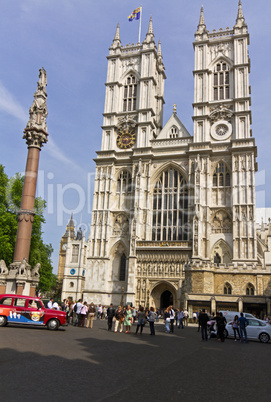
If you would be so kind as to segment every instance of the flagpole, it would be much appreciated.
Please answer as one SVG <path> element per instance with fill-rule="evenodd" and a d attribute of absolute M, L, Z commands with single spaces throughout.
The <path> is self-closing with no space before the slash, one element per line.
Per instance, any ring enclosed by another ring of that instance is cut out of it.
<path fill-rule="evenodd" d="M 140 16 L 139 31 L 139 43 L 140 45 L 141 33 L 141 27 L 142 13 L 142 6 L 140 6 Z"/>

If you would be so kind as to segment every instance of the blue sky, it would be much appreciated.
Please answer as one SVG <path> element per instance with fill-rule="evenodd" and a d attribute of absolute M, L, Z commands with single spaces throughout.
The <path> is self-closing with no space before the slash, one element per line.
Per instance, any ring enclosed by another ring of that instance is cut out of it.
<path fill-rule="evenodd" d="M 170 116 L 176 102 L 178 115 L 190 133 L 192 133 L 192 118 L 194 53 L 192 44 L 199 19 L 201 4 L 204 8 L 205 22 L 209 30 L 231 27 L 235 24 L 239 0 L 169 0 L 143 0 L 139 2 L 127 0 L 0 0 L 1 11 L 0 18 L 0 114 L 1 162 L 5 167 L 6 173 L 11 177 L 17 172 L 24 172 L 27 152 L 27 147 L 22 137 L 38 79 L 39 70 L 42 66 L 47 70 L 48 116 L 47 120 L 49 140 L 41 151 L 38 194 L 47 201 L 46 222 L 43 228 L 45 243 L 52 243 L 54 250 L 53 258 L 54 272 L 57 272 L 59 244 L 72 209 L 76 225 L 82 224 L 88 236 L 91 218 L 95 151 L 99 151 L 101 144 L 101 130 L 104 101 L 108 49 L 112 42 L 119 21 L 122 45 L 138 42 L 139 21 L 128 22 L 127 16 L 137 7 L 142 5 L 143 11 L 141 41 L 145 38 L 151 14 L 156 42 L 161 39 L 163 58 L 166 70 L 164 124 Z M 271 207 L 270 121 L 271 65 L 270 41 L 271 37 L 271 2 L 264 0 L 243 0 L 242 5 L 250 36 L 250 50 L 251 66 L 250 83 L 252 90 L 252 130 L 258 149 L 258 159 L 259 172 L 256 179 L 257 207 Z"/>

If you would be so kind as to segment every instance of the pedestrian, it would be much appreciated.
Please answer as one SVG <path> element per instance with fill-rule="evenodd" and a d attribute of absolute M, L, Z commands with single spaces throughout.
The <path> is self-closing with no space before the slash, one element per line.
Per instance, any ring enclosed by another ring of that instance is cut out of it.
<path fill-rule="evenodd" d="M 238 333 L 239 341 L 241 337 L 240 338 L 240 334 L 238 324 L 238 317 L 239 319 L 238 315 L 235 315 L 234 319 L 232 323 L 232 327 L 234 332 L 235 343 L 237 340 L 236 333 Z"/>
<path fill-rule="evenodd" d="M 197 315 L 196 312 L 193 312 L 192 316 L 193 320 L 194 325 L 195 324 L 197 319 Z"/>
<path fill-rule="evenodd" d="M 115 315 L 115 309 L 113 308 L 113 304 L 111 303 L 107 310 L 108 326 L 108 331 L 111 331 L 112 329 L 112 322 Z"/>
<path fill-rule="evenodd" d="M 150 310 L 148 314 L 148 319 L 150 327 L 150 335 L 155 335 L 155 331 L 154 324 L 157 314 L 154 312 L 154 308 L 152 307 L 150 307 Z"/>
<path fill-rule="evenodd" d="M 244 336 L 245 338 L 245 343 L 248 343 L 246 327 L 248 324 L 248 320 L 244 317 L 242 312 L 241 311 L 240 316 L 237 321 L 238 325 L 240 326 L 241 342 L 242 344 L 244 341 Z"/>
<path fill-rule="evenodd" d="M 183 319 L 185 327 L 186 326 L 188 326 L 188 321 L 189 315 L 187 310 L 184 310 L 184 319 Z"/>
<path fill-rule="evenodd" d="M 114 332 L 116 333 L 118 329 L 118 325 L 120 328 L 119 332 L 121 333 L 123 330 L 124 314 L 124 313 L 121 306 L 118 306 L 118 309 L 116 313 L 115 314 L 116 321 L 115 322 L 115 330 Z"/>
<path fill-rule="evenodd" d="M 179 319 L 178 318 L 178 313 L 181 311 L 177 308 L 175 312 L 175 314 L 176 326 L 178 326 Z"/>
<path fill-rule="evenodd" d="M 88 308 L 87 322 L 86 327 L 87 328 L 93 328 L 93 323 L 95 315 L 96 310 L 93 302 L 91 302 Z"/>
<path fill-rule="evenodd" d="M 135 307 L 132 309 L 133 322 L 135 322 L 137 318 L 137 311 Z"/>
<path fill-rule="evenodd" d="M 56 310 L 60 310 L 60 307 L 58 303 L 56 302 L 54 302 L 52 306 L 52 309 Z"/>
<path fill-rule="evenodd" d="M 170 332 L 170 320 L 171 322 L 170 315 L 170 308 L 168 307 L 165 311 L 164 315 L 165 325 L 165 332 L 168 333 Z"/>
<path fill-rule="evenodd" d="M 100 303 L 97 309 L 97 319 L 101 319 L 103 311 L 102 305 Z"/>
<path fill-rule="evenodd" d="M 202 309 L 202 311 L 199 316 L 199 322 L 201 329 L 201 331 L 202 341 L 206 341 L 208 340 L 207 331 L 207 324 L 209 320 L 209 318 L 206 312 L 205 313 L 205 309 Z"/>
<path fill-rule="evenodd" d="M 50 299 L 47 304 L 47 308 L 49 309 L 53 309 L 53 300 L 55 299 L 51 298 Z"/>
<path fill-rule="evenodd" d="M 169 307 L 170 311 L 169 309 L 170 317 L 170 333 L 173 333 L 174 331 L 174 326 L 175 312 L 173 306 L 171 306 Z"/>
<path fill-rule="evenodd" d="M 79 322 L 78 327 L 84 327 L 85 325 L 85 320 L 87 316 L 88 310 L 87 302 L 85 301 L 80 310 L 79 318 Z"/>
<path fill-rule="evenodd" d="M 225 340 L 224 331 L 225 333 L 225 327 L 227 322 L 221 311 L 220 314 L 219 312 L 215 318 L 217 325 L 217 332 L 218 340 L 220 340 L 222 342 L 226 341 Z"/>
<path fill-rule="evenodd" d="M 83 306 L 82 301 L 82 299 L 79 299 L 77 303 L 74 306 L 74 313 L 75 313 L 73 322 L 73 326 L 78 326 L 79 324 L 80 319 L 80 315 L 81 307 Z"/>
<path fill-rule="evenodd" d="M 184 317 L 184 313 L 182 309 L 179 313 L 179 324 L 178 328 L 182 327 L 183 330 L 184 327 L 183 323 Z"/>
<path fill-rule="evenodd" d="M 200 321 L 199 319 L 201 312 L 202 314 L 202 310 L 200 310 L 198 320 L 198 333 L 200 330 Z"/>
<path fill-rule="evenodd" d="M 124 324 L 126 329 L 125 334 L 130 333 L 131 326 L 133 321 L 132 314 L 131 306 L 129 305 L 128 305 L 125 312 L 125 319 Z"/>
<path fill-rule="evenodd" d="M 138 333 L 139 327 L 140 329 L 140 334 L 142 334 L 145 323 L 145 318 L 146 314 L 144 310 L 143 306 L 140 306 L 138 310 L 137 317 L 137 325 L 135 335 Z"/>

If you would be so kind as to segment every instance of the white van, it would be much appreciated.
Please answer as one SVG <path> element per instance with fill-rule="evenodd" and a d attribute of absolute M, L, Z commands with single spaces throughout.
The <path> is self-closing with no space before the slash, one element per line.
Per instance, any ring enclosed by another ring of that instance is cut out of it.
<path fill-rule="evenodd" d="M 226 319 L 227 322 L 233 321 L 233 320 L 236 315 L 239 317 L 240 317 L 240 312 L 232 311 L 218 311 L 221 312 Z M 248 313 L 243 313 L 243 316 L 246 318 L 255 318 L 252 314 Z"/>

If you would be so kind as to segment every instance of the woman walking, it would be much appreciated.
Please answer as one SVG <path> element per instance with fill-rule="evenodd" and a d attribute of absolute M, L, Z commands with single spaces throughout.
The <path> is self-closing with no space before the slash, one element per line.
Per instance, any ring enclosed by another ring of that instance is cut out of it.
<path fill-rule="evenodd" d="M 125 315 L 125 319 L 124 324 L 126 328 L 125 334 L 126 333 L 130 333 L 130 331 L 132 323 L 132 312 L 131 307 L 129 304 L 126 309 Z"/>
<path fill-rule="evenodd" d="M 240 334 L 238 324 L 237 322 L 239 317 L 237 316 L 239 315 L 235 315 L 234 319 L 232 323 L 232 327 L 234 332 L 235 343 L 237 341 L 236 332 L 238 333 L 239 341 L 240 339 Z"/>
<path fill-rule="evenodd" d="M 150 327 L 150 335 L 155 335 L 154 323 L 156 318 L 156 314 L 157 315 L 154 311 L 154 308 L 152 307 L 150 307 L 150 310 L 148 315 L 148 319 Z"/>
<path fill-rule="evenodd" d="M 137 327 L 136 329 L 135 336 L 138 332 L 139 328 L 141 328 L 140 333 L 141 334 L 142 334 L 143 328 L 145 324 L 145 317 L 146 315 L 143 307 L 141 306 L 140 305 L 137 315 L 138 319 L 137 323 Z"/>
<path fill-rule="evenodd" d="M 168 307 L 165 311 L 164 315 L 165 323 L 165 332 L 168 333 L 170 332 L 170 321 L 171 323 L 170 314 L 170 307 Z"/>
<path fill-rule="evenodd" d="M 120 328 L 119 332 L 122 332 L 123 328 L 124 314 L 122 310 L 121 306 L 119 306 L 117 311 L 115 315 L 116 320 L 115 323 L 115 330 L 114 332 L 116 333 L 118 329 L 118 326 L 120 326 Z"/>

